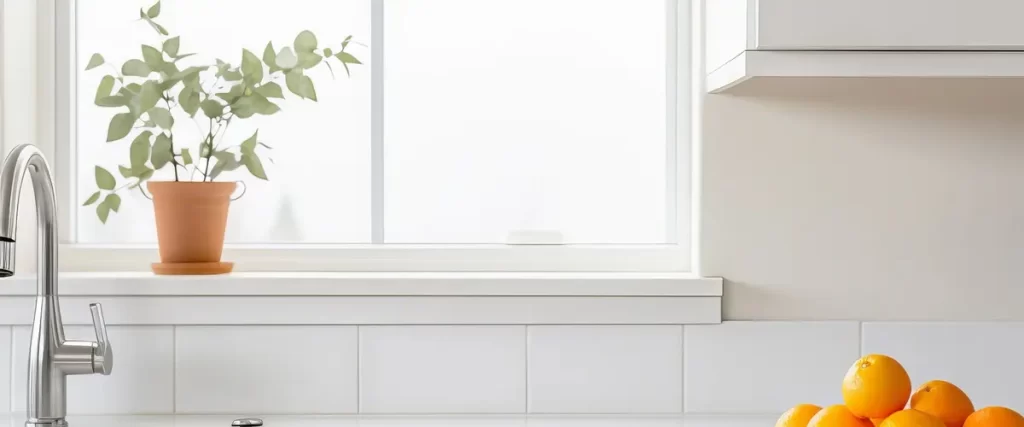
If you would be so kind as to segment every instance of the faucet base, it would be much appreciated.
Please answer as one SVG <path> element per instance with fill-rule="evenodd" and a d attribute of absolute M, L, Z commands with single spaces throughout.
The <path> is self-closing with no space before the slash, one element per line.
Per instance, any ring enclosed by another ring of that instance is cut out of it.
<path fill-rule="evenodd" d="M 64 419 L 56 419 L 58 420 L 34 421 L 26 421 L 25 427 L 68 427 L 68 422 Z"/>

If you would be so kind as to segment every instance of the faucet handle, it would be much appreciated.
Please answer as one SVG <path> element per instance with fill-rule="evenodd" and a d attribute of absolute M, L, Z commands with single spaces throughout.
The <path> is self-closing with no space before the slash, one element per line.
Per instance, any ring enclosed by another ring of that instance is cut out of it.
<path fill-rule="evenodd" d="M 108 375 L 111 373 L 113 362 L 113 352 L 109 340 L 101 304 L 97 303 L 91 303 L 90 308 L 96 339 L 96 346 L 93 351 L 93 372 Z"/>

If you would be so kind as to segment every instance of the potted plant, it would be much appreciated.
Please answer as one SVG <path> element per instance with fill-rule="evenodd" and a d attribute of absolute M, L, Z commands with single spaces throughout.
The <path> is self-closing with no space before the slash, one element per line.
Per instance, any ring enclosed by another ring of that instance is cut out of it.
<path fill-rule="evenodd" d="M 231 271 L 232 264 L 221 262 L 228 208 L 237 183 L 216 181 L 222 172 L 244 168 L 255 178 L 268 180 L 260 154 L 270 148 L 259 139 L 258 131 L 242 142 L 224 141 L 224 134 L 232 122 L 279 113 L 281 109 L 273 100 L 284 99 L 286 90 L 300 99 L 317 100 L 313 81 L 305 72 L 322 65 L 334 72 L 331 61 L 337 61 L 348 74 L 349 66 L 362 63 L 346 50 L 352 43 L 350 35 L 333 47 L 322 46 L 311 31 L 299 32 L 291 45 L 276 49 L 271 41 L 259 56 L 244 48 L 238 65 L 219 59 L 212 63 L 196 62 L 193 53 L 180 52 L 180 36 L 171 37 L 167 29 L 157 22 L 161 6 L 159 1 L 147 9 L 139 11 L 140 20 L 160 35 L 159 46 L 141 45 L 141 57 L 129 59 L 118 67 L 108 63 L 101 54 L 93 54 L 85 69 L 90 70 L 106 65 L 112 70 L 98 84 L 94 101 L 97 106 L 116 110 L 108 125 L 106 143 L 128 141 L 128 164 L 116 166 L 124 181 L 119 183 L 111 172 L 100 166 L 95 167 L 96 191 L 85 200 L 84 205 L 96 205 L 97 218 L 104 223 L 121 207 L 119 192 L 140 188 L 145 183 L 153 198 L 161 263 L 153 264 L 154 272 L 166 274 L 208 274 Z M 189 118 L 205 130 L 200 140 L 184 141 L 175 138 L 176 118 Z M 155 171 L 173 168 L 174 181 L 150 181 Z"/>

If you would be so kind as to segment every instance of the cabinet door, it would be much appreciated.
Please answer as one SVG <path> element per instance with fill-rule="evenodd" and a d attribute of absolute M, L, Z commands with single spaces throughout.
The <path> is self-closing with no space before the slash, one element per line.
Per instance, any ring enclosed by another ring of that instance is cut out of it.
<path fill-rule="evenodd" d="M 929 50 L 1024 50 L 1024 0 L 759 0 L 757 10 L 756 48 L 760 50 L 797 49 Z"/>

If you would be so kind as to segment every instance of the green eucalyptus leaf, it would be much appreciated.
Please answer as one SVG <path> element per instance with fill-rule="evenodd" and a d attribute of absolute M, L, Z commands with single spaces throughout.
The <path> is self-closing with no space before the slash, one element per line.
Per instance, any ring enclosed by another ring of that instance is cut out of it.
<path fill-rule="evenodd" d="M 348 64 L 362 64 L 356 57 L 347 52 L 342 51 L 336 54 L 335 57 L 336 58 L 343 63 Z"/>
<path fill-rule="evenodd" d="M 300 97 L 316 101 L 317 99 L 315 89 L 312 81 L 309 77 L 304 75 L 299 68 L 297 68 L 290 71 L 286 74 L 286 85 L 291 92 Z"/>
<path fill-rule="evenodd" d="M 342 45 L 342 49 L 343 51 L 347 47 L 351 40 L 353 36 L 352 35 L 349 35 L 343 40 Z"/>
<path fill-rule="evenodd" d="M 101 194 L 98 190 L 97 192 L 93 193 L 83 204 L 82 206 L 88 206 L 96 202 L 99 198 Z"/>
<path fill-rule="evenodd" d="M 155 22 L 140 9 L 140 18 L 144 20 L 159 34 L 163 36 L 169 35 L 168 31 L 164 27 L 160 25 Z"/>
<path fill-rule="evenodd" d="M 223 78 L 227 81 L 239 81 L 243 80 L 243 74 L 239 70 L 235 69 L 228 69 L 222 74 Z"/>
<path fill-rule="evenodd" d="M 244 85 L 235 85 L 230 88 L 228 92 L 217 93 L 216 95 L 226 102 L 228 105 L 235 103 L 238 99 L 244 95 Z"/>
<path fill-rule="evenodd" d="M 321 62 L 322 58 L 319 54 L 312 52 L 299 52 L 298 57 L 298 66 L 299 66 L 305 69 L 309 69 L 312 68 Z"/>
<path fill-rule="evenodd" d="M 181 153 L 182 161 L 180 162 L 184 165 L 190 165 L 193 163 L 193 159 L 188 148 L 182 148 Z"/>
<path fill-rule="evenodd" d="M 329 48 L 325 48 L 324 50 L 323 48 L 323 56 L 325 57 L 329 57 L 333 55 L 333 50 Z"/>
<path fill-rule="evenodd" d="M 281 109 L 277 105 L 270 101 L 265 97 L 257 93 L 253 93 L 243 97 L 231 105 L 232 111 L 235 115 L 241 118 L 246 118 L 250 117 L 254 114 L 269 115 L 277 113 Z"/>
<path fill-rule="evenodd" d="M 256 145 L 257 147 L 258 129 L 252 136 L 244 141 L 240 144 L 240 148 L 243 154 L 249 152 L 254 152 Z"/>
<path fill-rule="evenodd" d="M 294 47 L 296 52 L 311 52 L 317 48 L 317 37 L 310 31 L 306 30 L 299 33 L 294 40 Z"/>
<path fill-rule="evenodd" d="M 250 97 L 252 100 L 252 107 L 254 112 L 263 115 L 273 115 L 280 111 L 280 107 L 267 99 L 267 98 L 259 94 L 254 94 Z"/>
<path fill-rule="evenodd" d="M 249 50 L 243 49 L 241 70 L 247 82 L 251 85 L 257 84 L 263 80 L 263 66 L 259 58 Z"/>
<path fill-rule="evenodd" d="M 89 61 L 85 69 L 86 70 L 90 70 L 104 64 L 105 62 L 103 56 L 97 53 L 91 56 Z"/>
<path fill-rule="evenodd" d="M 211 98 L 208 98 L 200 103 L 200 107 L 201 107 L 205 115 L 210 118 L 215 118 L 219 117 L 223 114 L 223 110 L 224 106 L 222 104 Z"/>
<path fill-rule="evenodd" d="M 276 83 L 272 82 L 268 82 L 255 89 L 255 92 L 267 98 L 284 98 L 282 90 L 280 86 Z"/>
<path fill-rule="evenodd" d="M 349 77 L 351 76 L 351 72 L 349 68 L 349 64 L 362 64 L 357 58 L 350 54 L 346 52 L 342 51 L 335 55 L 335 58 L 339 60 L 342 64 L 346 72 Z"/>
<path fill-rule="evenodd" d="M 140 115 L 147 112 L 156 105 L 161 98 L 162 92 L 159 85 L 156 81 L 146 81 L 141 87 L 138 97 L 138 114 Z"/>
<path fill-rule="evenodd" d="M 151 71 L 150 67 L 143 61 L 136 59 L 131 59 L 123 64 L 121 70 L 122 74 L 128 76 L 147 77 Z"/>
<path fill-rule="evenodd" d="M 131 113 L 120 113 L 113 116 L 108 126 L 107 138 L 107 142 L 111 142 L 119 140 L 123 138 L 129 134 L 137 118 Z"/>
<path fill-rule="evenodd" d="M 177 72 L 171 76 L 172 79 L 185 80 L 190 79 L 208 68 L 207 66 L 193 66 Z"/>
<path fill-rule="evenodd" d="M 112 211 L 118 212 L 121 204 L 121 198 L 117 194 L 111 193 L 104 198 L 103 203 L 107 204 Z"/>
<path fill-rule="evenodd" d="M 178 101 L 183 111 L 185 111 L 190 117 L 194 117 L 200 106 L 200 97 L 193 87 L 186 85 L 179 94 Z"/>
<path fill-rule="evenodd" d="M 99 166 L 95 166 L 94 174 L 97 187 L 103 190 L 114 190 L 116 184 L 116 180 L 110 172 L 103 168 Z"/>
<path fill-rule="evenodd" d="M 213 167 L 210 173 L 211 178 L 215 178 L 220 175 L 224 171 L 233 171 L 239 168 L 241 164 L 233 153 L 222 151 L 217 151 L 213 153 L 213 157 L 216 158 L 217 162 Z"/>
<path fill-rule="evenodd" d="M 175 36 L 164 41 L 162 47 L 163 51 L 173 58 L 177 57 L 179 51 L 180 43 L 180 36 Z"/>
<path fill-rule="evenodd" d="M 95 105 L 102 107 L 118 107 L 127 106 L 129 103 L 129 99 L 121 95 L 114 95 L 101 98 L 96 100 Z"/>
<path fill-rule="evenodd" d="M 151 70 L 158 70 L 162 68 L 165 62 L 161 51 L 151 46 L 143 45 L 141 47 L 142 54 L 145 64 L 147 64 Z"/>
<path fill-rule="evenodd" d="M 264 170 L 262 163 L 257 155 L 253 152 L 249 152 L 242 155 L 242 161 L 250 173 L 254 176 L 260 179 L 266 180 L 268 179 Z"/>
<path fill-rule="evenodd" d="M 158 0 L 157 2 L 148 9 L 146 15 L 151 19 L 157 18 L 160 14 L 161 8 L 161 2 Z"/>
<path fill-rule="evenodd" d="M 276 52 L 273 47 L 272 42 L 268 42 L 268 43 L 263 53 L 262 58 L 263 62 L 267 65 L 270 73 L 272 73 L 280 69 L 276 63 Z"/>
<path fill-rule="evenodd" d="M 96 212 L 97 210 L 97 215 L 101 222 L 105 224 L 109 216 L 110 210 L 110 206 L 104 202 L 97 205 Z"/>
<path fill-rule="evenodd" d="M 236 117 L 244 119 L 252 117 L 256 112 L 253 106 L 253 99 L 250 97 L 242 97 L 232 103 L 230 107 L 231 111 Z"/>
<path fill-rule="evenodd" d="M 275 63 L 279 68 L 284 69 L 291 69 L 295 67 L 298 63 L 298 59 L 295 54 L 290 47 L 283 47 L 277 54 L 275 59 Z"/>
<path fill-rule="evenodd" d="M 154 107 L 148 111 L 149 116 L 152 121 L 158 126 L 164 129 L 170 129 L 173 125 L 173 118 L 170 111 L 164 108 L 160 107 Z"/>
<path fill-rule="evenodd" d="M 200 147 L 200 158 L 207 158 L 211 157 L 212 151 L 212 149 L 211 144 L 203 143 Z"/>
<path fill-rule="evenodd" d="M 120 165 L 119 164 L 118 169 L 123 178 L 129 178 L 134 176 L 134 174 L 131 168 Z"/>
<path fill-rule="evenodd" d="M 186 53 L 188 54 L 183 54 L 175 56 L 173 61 L 176 62 L 189 57 L 196 55 L 196 53 Z"/>
<path fill-rule="evenodd" d="M 101 79 L 100 85 L 99 83 L 94 99 L 98 105 L 100 99 L 110 96 L 112 92 L 115 80 L 114 80 L 113 76 L 107 75 Z"/>
<path fill-rule="evenodd" d="M 150 159 L 154 169 L 161 169 L 172 160 L 173 156 L 171 139 L 165 134 L 159 133 L 156 137 L 153 144 Z"/>
<path fill-rule="evenodd" d="M 161 74 L 161 78 L 165 80 L 179 80 L 181 79 L 176 77 L 179 75 L 180 71 L 175 63 L 171 62 L 164 62 L 159 70 Z"/>
<path fill-rule="evenodd" d="M 133 171 L 140 167 L 144 166 L 150 157 L 150 149 L 151 151 L 150 139 L 152 132 L 148 131 L 144 131 L 135 138 L 131 144 L 130 149 L 130 160 L 133 170 Z"/>
<path fill-rule="evenodd" d="M 147 166 L 143 165 L 133 169 L 133 175 L 138 179 L 134 183 L 129 186 L 130 189 L 133 189 L 137 187 L 147 180 L 151 178 L 155 171 Z"/>

